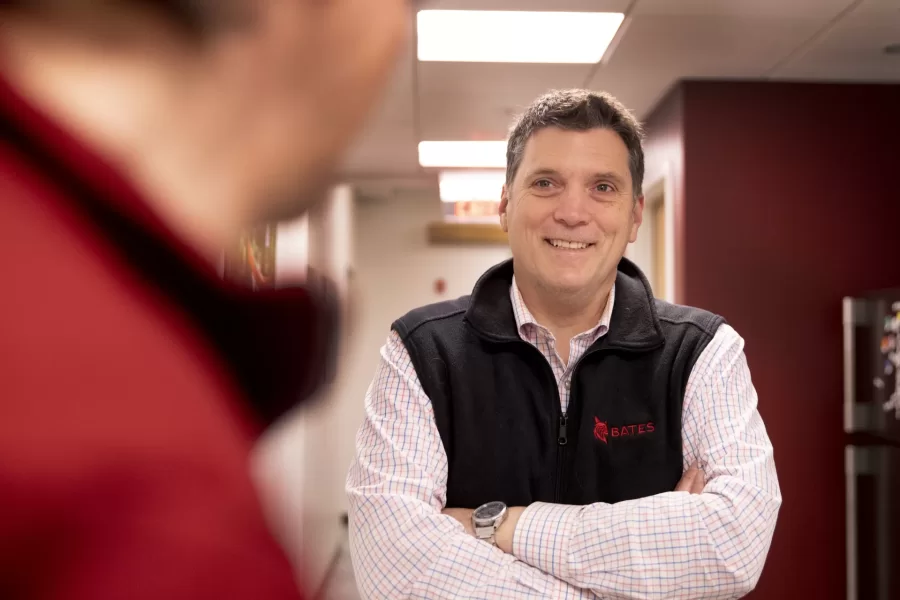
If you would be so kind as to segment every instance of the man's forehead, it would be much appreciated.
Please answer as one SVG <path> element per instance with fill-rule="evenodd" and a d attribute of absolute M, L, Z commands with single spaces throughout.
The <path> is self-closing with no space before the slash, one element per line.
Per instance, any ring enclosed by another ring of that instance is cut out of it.
<path fill-rule="evenodd" d="M 628 172 L 628 150 L 620 136 L 610 129 L 600 128 L 583 131 L 566 130 L 554 127 L 548 127 L 535 132 L 526 143 L 522 160 L 522 170 L 529 171 L 539 170 L 572 171 L 595 170 Z"/>

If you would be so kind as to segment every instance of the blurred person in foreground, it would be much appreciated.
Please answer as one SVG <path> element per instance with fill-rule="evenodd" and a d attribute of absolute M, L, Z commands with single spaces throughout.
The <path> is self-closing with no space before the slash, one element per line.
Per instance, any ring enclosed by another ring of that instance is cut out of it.
<path fill-rule="evenodd" d="M 388 76 L 408 19 L 404 0 L 240 0 L 178 1 L 8 0 L 0 4 L 0 244 L 0 487 L 0 597 L 7 599 L 244 599 L 297 598 L 300 594 L 290 566 L 268 530 L 249 472 L 249 454 L 259 432 L 293 405 L 310 396 L 325 376 L 335 341 L 336 303 L 317 291 L 300 288 L 254 293 L 220 281 L 215 268 L 222 250 L 250 225 L 300 215 L 321 194 L 336 164 Z"/>
<path fill-rule="evenodd" d="M 737 598 L 753 589 L 761 575 L 781 503 L 771 444 L 759 414 L 741 337 L 722 318 L 706 311 L 656 300 L 645 276 L 623 254 L 642 224 L 644 159 L 641 126 L 621 104 L 607 94 L 573 90 L 550 92 L 530 105 L 512 128 L 508 143 L 506 184 L 501 192 L 500 223 L 509 236 L 512 259 L 486 271 L 469 296 L 416 309 L 394 322 L 365 402 L 366 418 L 357 438 L 357 456 L 348 478 L 351 544 L 358 583 L 366 598 L 492 599 L 555 598 Z"/>

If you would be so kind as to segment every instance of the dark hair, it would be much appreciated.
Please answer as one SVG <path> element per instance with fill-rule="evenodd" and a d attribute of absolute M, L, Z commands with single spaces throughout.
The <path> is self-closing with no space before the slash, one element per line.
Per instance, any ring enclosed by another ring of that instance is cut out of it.
<path fill-rule="evenodd" d="M 252 1 L 240 0 L 0 0 L 0 8 L 13 8 L 51 15 L 61 15 L 101 16 L 100 14 L 132 9 L 138 9 L 152 11 L 164 17 L 175 26 L 192 37 L 199 38 L 210 31 L 243 23 L 253 17 Z"/>
<path fill-rule="evenodd" d="M 598 128 L 610 129 L 619 135 L 628 150 L 630 171 L 635 199 L 641 195 L 644 174 L 643 131 L 641 124 L 628 109 L 608 93 L 577 89 L 565 90 L 553 90 L 536 99 L 516 120 L 510 132 L 507 148 L 507 187 L 512 184 L 521 163 L 527 142 L 536 132 L 544 128 L 553 127 L 575 131 L 585 131 Z"/>

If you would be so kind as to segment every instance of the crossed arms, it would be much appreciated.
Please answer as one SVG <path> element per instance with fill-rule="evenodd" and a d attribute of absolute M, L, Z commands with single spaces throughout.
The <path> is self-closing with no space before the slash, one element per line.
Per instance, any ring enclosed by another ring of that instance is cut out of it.
<path fill-rule="evenodd" d="M 697 362 L 687 385 L 683 413 L 684 466 L 697 462 L 708 480 L 701 494 L 676 491 L 622 503 L 575 506 L 535 503 L 518 515 L 507 552 L 472 537 L 458 520 L 443 512 L 446 503 L 447 459 L 434 420 L 433 412 L 401 341 L 393 332 L 382 350 L 382 362 L 366 396 L 366 419 L 357 437 L 357 455 L 348 477 L 351 548 L 358 586 L 364 597 L 382 599 L 503 598 L 708 599 L 740 598 L 756 586 L 769 548 L 781 500 L 770 442 L 756 408 L 757 400 L 743 351 L 743 340 L 728 325 L 723 325 Z"/>

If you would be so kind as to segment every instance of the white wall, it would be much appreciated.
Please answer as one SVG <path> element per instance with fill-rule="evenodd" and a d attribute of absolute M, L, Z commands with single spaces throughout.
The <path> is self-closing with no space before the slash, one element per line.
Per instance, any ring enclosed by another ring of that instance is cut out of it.
<path fill-rule="evenodd" d="M 653 256 L 653 224 L 650 218 L 651 212 L 649 206 L 645 206 L 644 215 L 645 219 L 639 229 L 637 240 L 628 246 L 626 250 L 625 256 L 634 262 L 644 273 L 650 282 L 654 282 Z M 658 293 L 655 289 L 653 293 Z"/>
<path fill-rule="evenodd" d="M 356 321 L 350 337 L 344 381 L 341 386 L 340 421 L 343 425 L 338 438 L 338 464 L 345 475 L 353 458 L 355 434 L 364 417 L 363 400 L 379 361 L 379 350 L 386 340 L 392 322 L 410 310 L 419 306 L 468 294 L 481 274 L 492 266 L 510 257 L 509 249 L 504 246 L 429 246 L 426 236 L 427 223 L 441 219 L 439 200 L 417 197 L 359 203 L 356 208 L 356 246 L 352 292 L 355 297 Z M 440 296 L 434 292 L 434 281 L 439 278 L 446 280 L 446 292 Z M 345 496 L 340 506 L 345 510 L 347 505 Z"/>
<path fill-rule="evenodd" d="M 307 461 L 306 438 L 307 419 L 303 411 L 295 411 L 285 417 L 270 430 L 258 448 L 257 463 L 258 473 L 265 491 L 263 499 L 269 510 L 276 530 L 292 555 L 296 555 L 302 545 L 305 511 L 305 469 L 301 467 Z M 279 224 L 276 236 L 276 248 L 275 280 L 278 287 L 301 283 L 306 280 L 310 250 L 310 220 L 307 214 L 292 222 Z"/>
<path fill-rule="evenodd" d="M 284 286 L 292 282 L 305 281 L 309 262 L 309 217 L 306 215 L 292 222 L 279 224 L 276 234 L 275 280 L 277 286 Z"/>
<path fill-rule="evenodd" d="M 256 458 L 256 467 L 264 502 L 276 534 L 295 563 L 304 569 L 298 575 L 306 591 L 313 593 L 323 578 L 333 553 L 341 541 L 344 532 L 339 520 L 344 477 L 334 458 L 332 431 L 343 426 L 333 421 L 339 418 L 337 398 L 342 397 L 340 375 L 334 385 L 320 391 L 317 400 L 303 405 L 280 421 L 261 441 Z M 283 285 L 305 280 L 310 267 L 334 281 L 340 294 L 345 297 L 348 284 L 347 276 L 352 258 L 353 208 L 352 190 L 346 186 L 338 186 L 331 191 L 325 201 L 304 218 L 279 226 L 276 250 L 276 282 Z"/>
<path fill-rule="evenodd" d="M 348 509 L 344 483 L 355 449 L 355 436 L 364 416 L 364 397 L 375 370 L 392 321 L 412 308 L 469 293 L 476 280 L 489 267 L 511 256 L 507 247 L 437 247 L 427 245 L 426 225 L 441 217 L 438 199 L 404 198 L 355 203 L 350 188 L 342 187 L 335 189 L 325 206 L 309 215 L 308 224 L 302 221 L 279 227 L 278 256 L 281 281 L 294 280 L 306 270 L 304 262 L 333 278 L 350 299 L 350 317 L 335 384 L 322 392 L 318 403 L 298 409 L 270 432 L 260 446 L 257 461 L 259 478 L 264 489 L 264 500 L 276 530 L 287 551 L 305 570 L 300 575 L 310 593 L 318 584 L 343 534 L 338 517 Z M 437 278 L 446 280 L 446 292 L 439 296 L 433 289 Z"/>

